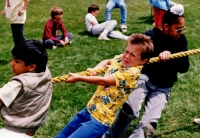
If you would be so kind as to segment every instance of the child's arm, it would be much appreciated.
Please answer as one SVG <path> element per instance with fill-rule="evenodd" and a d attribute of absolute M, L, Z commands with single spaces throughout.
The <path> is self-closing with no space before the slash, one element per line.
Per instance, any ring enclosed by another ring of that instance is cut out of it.
<path fill-rule="evenodd" d="M 25 2 L 23 7 L 20 11 L 19 9 L 18 15 L 21 16 L 23 14 L 27 7 L 30 0 L 25 0 Z"/>
<path fill-rule="evenodd" d="M 102 61 L 93 68 L 94 69 L 105 68 L 103 67 L 108 68 L 111 64 L 111 59 L 106 59 L 108 60 L 104 60 Z"/>
<path fill-rule="evenodd" d="M 6 10 L 2 10 L 1 15 L 6 15 Z"/>
<path fill-rule="evenodd" d="M 99 24 L 93 21 L 90 23 L 94 26 L 97 24 Z"/>
<path fill-rule="evenodd" d="M 116 85 L 116 81 L 115 80 L 114 75 L 110 74 L 112 75 L 104 76 L 105 77 L 99 76 L 81 76 L 77 74 L 71 73 L 67 74 L 69 75 L 69 78 L 65 81 L 68 83 L 72 83 L 80 81 L 85 82 L 92 84 L 106 86 L 114 86 Z"/>
<path fill-rule="evenodd" d="M 89 68 L 86 70 L 90 71 L 93 73 L 90 75 L 95 76 L 96 76 L 96 72 L 92 72 L 93 71 L 91 70 L 102 68 L 108 68 L 111 64 L 111 59 L 106 59 L 108 60 L 104 60 L 102 61 L 93 68 Z"/>
<path fill-rule="evenodd" d="M 4 8 L 5 9 L 1 11 L 1 15 L 6 15 L 6 9 L 5 11 L 6 7 L 6 3 Z"/>

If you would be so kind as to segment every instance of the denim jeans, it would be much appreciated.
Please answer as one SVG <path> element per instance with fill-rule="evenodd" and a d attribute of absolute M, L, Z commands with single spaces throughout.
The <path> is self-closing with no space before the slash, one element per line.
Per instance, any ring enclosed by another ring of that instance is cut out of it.
<path fill-rule="evenodd" d="M 53 45 L 58 46 L 62 46 L 62 44 L 51 39 L 47 39 L 43 40 L 43 45 L 47 48 L 52 48 Z M 73 36 L 70 32 L 68 35 L 68 40 L 71 41 L 73 37 Z M 59 36 L 55 37 L 57 38 L 64 41 L 64 36 Z"/>
<path fill-rule="evenodd" d="M 105 13 L 105 21 L 107 21 L 111 20 L 111 13 L 112 9 L 116 6 L 120 8 L 121 20 L 121 24 L 122 24 L 126 25 L 127 19 L 127 11 L 126 4 L 124 0 L 109 0 L 106 6 Z"/>
<path fill-rule="evenodd" d="M 84 109 L 75 115 L 74 117 L 65 127 L 60 133 L 56 135 L 56 138 L 101 138 L 103 134 L 107 131 L 109 127 L 107 127 L 103 125 L 91 116 L 92 115 L 88 112 L 86 108 L 84 108 Z"/>
<path fill-rule="evenodd" d="M 11 26 L 12 34 L 14 42 L 15 45 L 22 41 L 26 40 L 25 39 L 23 31 L 24 24 L 10 24 Z"/>

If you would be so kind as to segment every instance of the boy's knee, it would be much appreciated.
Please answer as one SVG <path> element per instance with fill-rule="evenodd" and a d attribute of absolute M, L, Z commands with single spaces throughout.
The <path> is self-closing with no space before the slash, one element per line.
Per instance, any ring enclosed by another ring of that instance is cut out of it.
<path fill-rule="evenodd" d="M 46 40 L 45 40 L 44 44 L 47 45 L 51 45 L 52 44 L 53 46 L 54 42 L 54 41 L 50 39 Z"/>
<path fill-rule="evenodd" d="M 112 24 L 116 26 L 117 25 L 117 21 L 115 20 L 111 20 Z"/>

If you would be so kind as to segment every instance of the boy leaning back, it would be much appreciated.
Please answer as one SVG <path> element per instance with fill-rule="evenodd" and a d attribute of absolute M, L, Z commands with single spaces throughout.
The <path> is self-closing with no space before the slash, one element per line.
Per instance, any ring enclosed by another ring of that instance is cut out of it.
<path fill-rule="evenodd" d="M 85 108 L 77 114 L 75 116 L 66 126 L 56 137 L 57 138 L 97 138 L 102 136 L 108 129 L 112 124 L 115 118 L 117 110 L 123 103 L 127 98 L 133 89 L 136 87 L 137 79 L 139 77 L 141 68 L 143 64 L 147 63 L 153 51 L 153 45 L 150 37 L 140 34 L 135 34 L 130 36 L 125 50 L 123 54 L 116 56 L 112 59 L 105 60 L 101 62 L 95 67 L 92 69 L 96 69 L 104 67 L 108 67 L 104 77 L 98 76 L 81 76 L 73 73 L 69 73 L 69 78 L 65 81 L 68 83 L 72 83 L 80 81 L 98 85 L 98 87 L 95 93 L 91 99 L 88 103 L 86 108 Z"/>
<path fill-rule="evenodd" d="M 0 129 L 0 138 L 33 138 L 36 131 L 45 121 L 47 113 L 50 103 L 52 95 L 52 90 L 51 73 L 46 65 L 48 60 L 47 53 L 41 42 L 36 40 L 26 40 L 14 46 L 12 50 L 12 54 L 13 58 L 10 63 L 14 76 L 10 79 L 8 83 L 3 86 L 0 90 L 0 113 L 4 124 L 4 128 Z"/>

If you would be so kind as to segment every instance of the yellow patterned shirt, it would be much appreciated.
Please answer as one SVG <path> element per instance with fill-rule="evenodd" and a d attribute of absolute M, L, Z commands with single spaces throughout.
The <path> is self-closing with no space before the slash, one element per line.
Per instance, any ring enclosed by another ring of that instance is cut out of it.
<path fill-rule="evenodd" d="M 95 93 L 90 100 L 87 105 L 87 109 L 90 114 L 98 121 L 104 125 L 107 126 L 111 126 L 115 119 L 117 110 L 124 102 L 132 91 L 137 85 L 136 83 L 141 71 L 142 67 L 142 66 L 123 68 L 121 62 L 121 56 L 123 55 L 117 55 L 119 56 L 115 56 L 112 60 L 112 63 L 105 73 L 105 76 L 111 74 L 113 74 L 116 82 L 116 86 L 98 86 L 98 87 Z"/>

